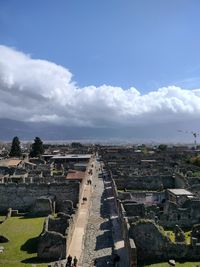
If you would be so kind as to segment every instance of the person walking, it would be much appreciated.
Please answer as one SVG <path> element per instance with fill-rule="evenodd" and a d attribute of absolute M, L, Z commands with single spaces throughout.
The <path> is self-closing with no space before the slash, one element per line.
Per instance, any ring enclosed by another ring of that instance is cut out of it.
<path fill-rule="evenodd" d="M 71 267 L 72 260 L 72 256 L 70 254 L 67 258 L 67 262 L 66 266 L 69 267 L 67 266 Z"/>
<path fill-rule="evenodd" d="M 74 267 L 78 266 L 77 265 L 78 260 L 77 259 L 75 255 L 73 262 Z"/>

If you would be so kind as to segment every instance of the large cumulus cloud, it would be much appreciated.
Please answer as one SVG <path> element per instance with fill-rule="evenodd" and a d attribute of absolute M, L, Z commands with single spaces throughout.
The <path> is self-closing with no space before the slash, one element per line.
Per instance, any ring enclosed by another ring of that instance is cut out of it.
<path fill-rule="evenodd" d="M 188 90 L 173 86 L 165 87 L 142 95 L 136 88 L 130 88 L 126 90 L 122 88 L 105 85 L 99 87 L 89 86 L 82 88 L 78 87 L 72 77 L 70 71 L 63 67 L 47 61 L 33 59 L 28 55 L 5 46 L 0 46 L 0 117 L 20 120 L 25 121 L 44 121 L 58 123 L 66 123 L 70 125 L 102 126 L 101 127 L 125 125 L 126 126 L 132 126 L 140 124 L 144 124 L 164 122 L 185 121 L 197 118 L 200 114 L 200 89 L 192 90 Z"/>

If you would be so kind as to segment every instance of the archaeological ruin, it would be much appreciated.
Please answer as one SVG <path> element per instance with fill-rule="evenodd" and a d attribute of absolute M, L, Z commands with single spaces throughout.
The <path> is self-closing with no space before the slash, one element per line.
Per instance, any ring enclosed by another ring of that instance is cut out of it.
<path fill-rule="evenodd" d="M 131 266 L 136 266 L 136 259 L 138 265 L 167 261 L 171 259 L 179 261 L 200 261 L 200 245 L 198 235 L 194 229 L 199 229 L 200 221 L 200 200 L 199 196 L 200 168 L 188 162 L 188 157 L 196 156 L 197 152 L 186 147 L 182 148 L 170 147 L 165 152 L 151 147 L 146 147 L 136 148 L 110 147 L 106 146 L 99 149 L 106 168 L 113 181 L 113 184 L 116 194 L 118 209 L 118 213 L 124 233 L 124 239 L 132 261 Z"/>
<path fill-rule="evenodd" d="M 63 146 L 50 145 L 43 155 L 37 158 L 30 158 L 26 152 L 22 158 L 10 158 L 6 155 L 0 159 L 0 215 L 5 216 L 0 225 L 0 244 L 13 242 L 1 233 L 1 227 L 9 218 L 29 216 L 31 218 L 43 217 L 43 226 L 37 237 L 37 259 L 48 262 L 50 266 L 65 264 L 70 253 L 78 258 L 79 266 L 85 267 L 92 266 L 98 266 L 141 267 L 156 263 L 173 261 L 188 262 L 193 261 L 200 262 L 200 167 L 192 161 L 199 154 L 196 149 L 185 146 L 169 146 L 162 150 L 157 146 L 125 146 L 107 145 Z M 8 252 L 2 245 L 2 255 Z"/>

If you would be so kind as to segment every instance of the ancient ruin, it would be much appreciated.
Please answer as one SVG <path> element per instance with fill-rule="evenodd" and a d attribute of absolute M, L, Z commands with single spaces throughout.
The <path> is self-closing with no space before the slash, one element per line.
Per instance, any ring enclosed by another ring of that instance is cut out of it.
<path fill-rule="evenodd" d="M 102 146 L 104 145 L 73 147 L 69 146 L 56 148 L 52 145 L 40 158 L 30 158 L 25 155 L 23 159 L 9 159 L 5 157 L 0 161 L 1 182 L 0 187 L 0 213 L 6 215 L 3 224 L 13 216 L 24 216 L 28 214 L 33 217 L 44 216 L 44 223 L 37 240 L 37 259 L 46 260 L 53 266 L 57 264 L 66 264 L 68 255 L 78 258 L 78 266 L 86 267 L 91 266 L 123 266 L 138 267 L 153 263 L 167 261 L 200 261 L 200 168 L 188 160 L 196 155 L 196 151 L 187 147 L 169 147 L 162 152 L 158 147 L 116 146 Z M 1 244 L 13 242 L 0 232 Z M 4 246 L 1 253 L 6 253 Z"/>

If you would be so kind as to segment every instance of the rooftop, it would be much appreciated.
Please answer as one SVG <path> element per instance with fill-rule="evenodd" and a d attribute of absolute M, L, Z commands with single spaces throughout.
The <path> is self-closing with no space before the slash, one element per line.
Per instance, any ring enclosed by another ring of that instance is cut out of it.
<path fill-rule="evenodd" d="M 153 159 L 148 159 L 144 160 L 141 160 L 141 162 L 157 162 L 157 160 Z"/>
<path fill-rule="evenodd" d="M 75 159 L 73 158 L 80 159 L 90 159 L 92 155 L 90 154 L 70 154 L 66 155 L 62 156 L 64 155 L 57 155 L 52 157 L 52 159 Z"/>
<path fill-rule="evenodd" d="M 17 159 L 2 159 L 4 160 L 0 160 L 0 166 L 3 167 L 14 167 L 18 166 L 21 162 L 21 160 Z"/>
<path fill-rule="evenodd" d="M 180 195 L 193 196 L 193 193 L 187 190 L 183 189 L 168 189 L 169 192 L 175 195 L 180 196 Z"/>
<path fill-rule="evenodd" d="M 66 178 L 67 179 L 73 180 L 71 179 L 76 180 L 79 179 L 77 180 L 82 180 L 84 178 L 85 174 L 86 173 L 82 171 L 70 170 L 69 171 Z"/>

